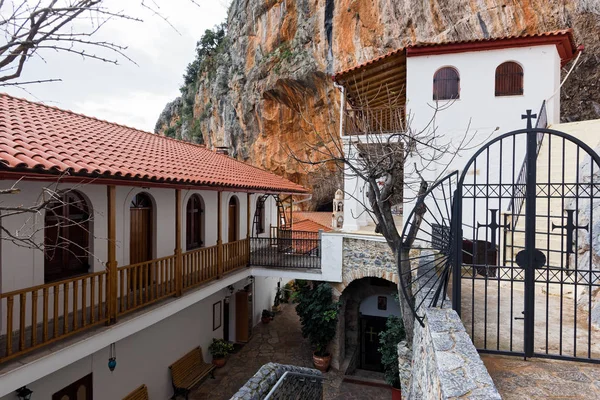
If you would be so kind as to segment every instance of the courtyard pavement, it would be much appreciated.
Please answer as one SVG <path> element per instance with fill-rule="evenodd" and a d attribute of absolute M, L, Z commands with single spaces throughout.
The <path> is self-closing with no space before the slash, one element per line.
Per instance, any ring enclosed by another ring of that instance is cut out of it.
<path fill-rule="evenodd" d="M 489 372 L 499 392 L 504 400 L 565 399 L 600 399 L 600 366 L 595 364 L 535 358 L 525 361 L 520 357 L 489 355 L 482 354 L 481 357 Z"/>
<path fill-rule="evenodd" d="M 283 304 L 281 312 L 268 324 L 260 324 L 254 328 L 251 340 L 238 352 L 230 356 L 225 366 L 215 372 L 215 379 L 208 379 L 189 394 L 189 400 L 227 400 L 241 388 L 258 370 L 261 366 L 269 362 L 273 362 L 313 368 L 311 347 L 307 340 L 302 337 L 300 324 L 293 304 Z M 391 399 L 391 392 L 389 388 L 367 386 L 343 382 L 343 375 L 337 371 L 331 370 L 324 374 L 324 400 L 346 400 Z"/>

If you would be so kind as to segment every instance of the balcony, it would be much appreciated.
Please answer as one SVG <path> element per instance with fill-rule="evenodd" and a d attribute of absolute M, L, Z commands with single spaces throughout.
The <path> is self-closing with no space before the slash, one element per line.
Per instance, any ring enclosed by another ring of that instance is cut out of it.
<path fill-rule="evenodd" d="M 321 238 L 319 232 L 298 231 L 283 229 L 278 229 L 268 237 L 263 238 L 257 237 L 250 238 L 250 249 L 249 266 L 305 269 L 321 269 Z"/>
<path fill-rule="evenodd" d="M 406 132 L 406 108 L 404 105 L 400 106 L 395 106 L 364 107 L 357 107 L 347 106 L 344 115 L 344 135 L 386 134 L 402 132 Z"/>
<path fill-rule="evenodd" d="M 171 297 L 178 297 L 195 288 L 249 266 L 249 239 L 237 241 L 176 254 L 148 261 L 75 277 L 60 281 L 0 294 L 0 303 L 2 311 L 2 335 L 0 339 L 0 363 L 25 354 L 57 341 L 88 330 L 102 324 L 115 323 L 120 317 Z"/>

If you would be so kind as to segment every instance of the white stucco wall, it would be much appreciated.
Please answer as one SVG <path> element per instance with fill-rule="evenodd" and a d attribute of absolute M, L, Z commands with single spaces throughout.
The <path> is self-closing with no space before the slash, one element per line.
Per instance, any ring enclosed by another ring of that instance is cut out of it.
<path fill-rule="evenodd" d="M 361 303 L 359 308 L 359 312 L 363 315 L 382 317 L 386 317 L 390 315 L 401 316 L 401 311 L 398 304 L 392 295 L 373 295 L 364 299 Z M 378 310 L 378 297 L 387 297 L 387 310 Z"/>
<path fill-rule="evenodd" d="M 412 118 L 413 131 L 424 129 L 434 116 L 435 103 L 432 99 L 433 76 L 439 68 L 450 66 L 458 70 L 460 77 L 460 99 L 452 101 L 439 101 L 438 106 L 445 109 L 438 111 L 433 123 L 440 136 L 439 144 L 450 144 L 456 148 L 466 133 L 474 138 L 469 145 L 472 149 L 464 150 L 454 160 L 450 154 L 444 156 L 435 163 L 429 165 L 423 175 L 426 180 L 432 181 L 454 170 L 462 170 L 468 160 L 486 141 L 505 133 L 526 127 L 526 122 L 520 118 L 528 108 L 537 114 L 544 100 L 546 101 L 548 123 L 558 122 L 560 115 L 560 96 L 559 92 L 560 78 L 560 58 L 554 45 L 542 45 L 540 46 L 425 56 L 412 56 L 407 58 L 407 107 Z M 523 68 L 524 94 L 517 96 L 495 96 L 495 71 L 497 66 L 506 61 L 518 62 Z M 417 176 L 412 173 L 414 163 L 422 167 L 420 159 L 416 156 L 407 160 L 406 181 L 415 180 Z M 514 150 L 517 175 L 524 158 L 525 146 L 518 144 Z M 410 187 L 406 186 L 405 197 L 413 199 L 416 186 Z M 409 214 L 413 207 L 414 202 L 406 201 L 404 205 L 404 216 Z M 485 176 L 485 166 L 478 164 L 479 176 Z M 498 162 L 496 154 L 491 154 L 490 163 Z"/>

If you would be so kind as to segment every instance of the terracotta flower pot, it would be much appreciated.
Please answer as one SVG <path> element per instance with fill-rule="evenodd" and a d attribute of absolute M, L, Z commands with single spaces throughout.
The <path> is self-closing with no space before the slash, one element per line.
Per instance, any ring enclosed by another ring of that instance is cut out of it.
<path fill-rule="evenodd" d="M 213 358 L 212 362 L 217 368 L 221 368 L 225 365 L 226 361 L 227 360 L 223 357 L 224 358 Z"/>
<path fill-rule="evenodd" d="M 402 400 L 401 389 L 392 387 L 391 389 L 392 391 L 392 400 Z"/>
<path fill-rule="evenodd" d="M 332 355 L 328 354 L 325 356 L 317 356 L 314 352 L 313 355 L 313 363 L 316 368 L 322 372 L 326 372 L 328 369 L 330 365 L 331 360 L 331 356 Z"/>

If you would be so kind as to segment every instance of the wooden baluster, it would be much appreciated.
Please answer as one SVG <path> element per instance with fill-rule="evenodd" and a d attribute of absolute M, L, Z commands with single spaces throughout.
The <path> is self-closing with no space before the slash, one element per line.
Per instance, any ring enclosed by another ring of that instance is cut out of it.
<path fill-rule="evenodd" d="M 99 286 L 98 293 L 99 311 L 98 309 L 99 316 L 99 320 L 100 320 L 104 319 L 106 303 L 103 298 L 103 287 L 104 279 L 108 275 L 104 274 L 99 276 L 98 282 Z"/>
<path fill-rule="evenodd" d="M 48 339 L 48 326 L 49 322 L 48 318 L 49 310 L 49 291 L 47 286 L 43 290 L 43 325 L 42 338 L 42 342 L 46 342 Z"/>
<path fill-rule="evenodd" d="M 34 290 L 32 293 L 32 307 L 31 311 L 32 315 L 31 319 L 32 323 L 31 325 L 32 327 L 31 333 L 32 331 L 31 338 L 31 345 L 32 347 L 36 345 L 37 341 L 37 316 L 38 294 L 38 290 Z"/>
<path fill-rule="evenodd" d="M 95 293 L 96 277 L 95 275 L 91 277 L 90 288 L 90 323 L 94 325 L 95 319 L 95 310 L 96 298 Z"/>
<path fill-rule="evenodd" d="M 53 338 L 56 338 L 58 336 L 59 314 L 59 285 L 54 285 L 53 288 L 54 290 L 53 295 L 54 293 L 53 314 Z"/>
<path fill-rule="evenodd" d="M 184 273 L 183 268 L 182 248 L 181 243 L 182 231 L 181 227 L 182 227 L 181 189 L 176 189 L 175 192 L 176 212 L 175 225 L 175 236 L 176 240 L 174 252 L 175 256 L 175 296 L 182 296 L 184 278 L 183 273 Z"/>
<path fill-rule="evenodd" d="M 142 275 L 143 277 L 141 285 L 143 290 L 142 295 L 143 303 L 141 300 L 141 305 L 148 302 L 148 272 L 148 268 L 150 264 L 151 263 L 144 263 L 142 267 Z"/>
<path fill-rule="evenodd" d="M 78 328 L 78 293 L 79 283 L 78 285 L 79 280 L 75 280 L 74 282 L 73 280 L 73 331 L 77 330 Z"/>
<path fill-rule="evenodd" d="M 126 296 L 125 291 L 125 271 L 126 270 L 122 269 L 119 271 L 119 275 L 120 283 L 119 281 L 120 291 L 120 313 L 123 313 L 125 310 L 125 300 Z"/>
<path fill-rule="evenodd" d="M 87 324 L 87 277 L 82 278 L 82 327 L 85 327 Z"/>
<path fill-rule="evenodd" d="M 157 271 L 158 267 L 156 262 L 155 261 L 152 265 L 152 281 L 151 279 L 152 293 L 153 299 L 157 299 L 159 296 L 158 297 L 157 277 Z"/>
<path fill-rule="evenodd" d="M 26 293 L 21 293 L 19 297 L 20 305 L 20 322 L 19 331 L 20 335 L 19 340 L 19 350 L 25 350 L 25 339 L 26 323 L 25 319 L 26 311 Z"/>
<path fill-rule="evenodd" d="M 68 294 L 69 290 L 69 283 L 67 282 L 63 284 L 63 335 L 65 335 L 68 331 L 68 324 L 69 304 L 69 298 Z"/>
<path fill-rule="evenodd" d="M 137 287 L 137 281 L 138 283 L 137 276 L 137 267 L 134 267 L 130 270 L 132 270 L 132 274 L 133 276 L 131 286 L 133 301 L 133 306 L 134 308 L 137 304 L 137 291 L 136 293 Z"/>
<path fill-rule="evenodd" d="M 13 351 L 13 345 L 12 341 L 13 337 L 13 316 L 14 296 L 9 296 L 7 299 L 7 320 L 6 343 L 6 356 L 10 356 Z"/>

